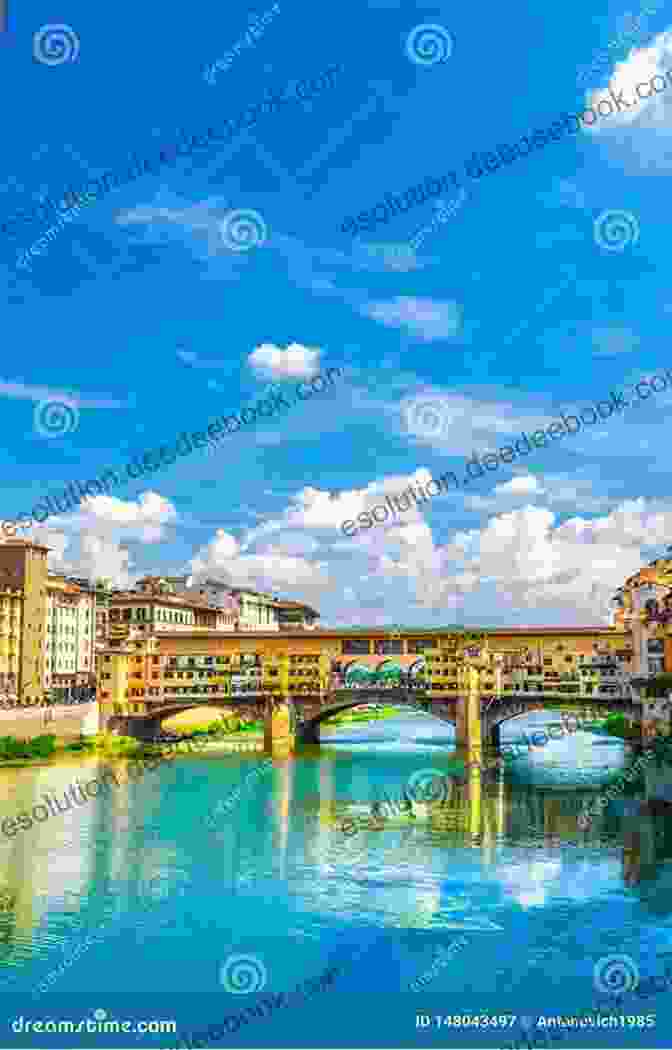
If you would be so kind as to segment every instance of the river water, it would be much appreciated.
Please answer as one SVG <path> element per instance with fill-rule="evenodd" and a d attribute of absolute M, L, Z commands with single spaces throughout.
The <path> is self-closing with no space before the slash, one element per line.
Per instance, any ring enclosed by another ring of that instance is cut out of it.
<path fill-rule="evenodd" d="M 498 773 L 455 783 L 442 803 L 388 808 L 387 818 L 350 835 L 342 831 L 345 818 L 368 817 L 376 800 L 399 800 L 409 778 L 430 769 L 444 774 L 456 752 L 453 731 L 430 716 L 415 714 L 325 733 L 322 747 L 263 766 L 263 755 L 216 753 L 180 758 L 129 783 L 121 760 L 113 763 L 118 781 L 81 805 L 1 840 L 0 945 L 5 1047 L 178 1047 L 191 1033 L 202 1045 L 264 1047 L 669 1046 L 671 1013 L 665 967 L 672 974 L 672 845 L 668 815 L 634 816 L 632 800 L 611 802 L 585 831 L 577 825 L 578 813 L 629 759 L 624 743 L 580 731 L 526 752 Z M 3 819 L 30 810 L 50 792 L 60 798 L 75 778 L 87 783 L 111 763 L 88 760 L 1 772 Z M 641 994 L 627 992 L 621 1009 L 624 1027 L 529 1036 L 538 1015 L 576 1015 L 614 1001 L 621 974 L 639 973 Z M 95 1032 L 26 1034 L 24 1022 L 92 1018 L 100 1019 Z M 504 726 L 504 743 L 558 718 L 536 712 Z M 178 1034 L 136 1034 L 131 1025 L 175 1020 Z M 101 1031 L 101 1017 L 131 1024 L 123 1035 Z M 320 989 L 301 982 L 322 978 L 331 966 L 339 969 Z M 252 1017 L 240 1013 L 265 1001 L 271 1004 Z M 221 1036 L 207 1037 L 210 1025 L 224 1025 Z M 270 994 L 295 991 L 294 997 L 273 1001 Z M 220 805 L 214 829 L 206 822 Z M 237 792 L 229 810 L 220 804 Z"/>

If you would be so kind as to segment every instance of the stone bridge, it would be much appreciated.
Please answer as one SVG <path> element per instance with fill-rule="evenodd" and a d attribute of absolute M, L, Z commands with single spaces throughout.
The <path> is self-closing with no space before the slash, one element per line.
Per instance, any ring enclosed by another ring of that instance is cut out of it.
<path fill-rule="evenodd" d="M 456 727 L 458 738 L 466 736 L 464 713 L 466 698 L 460 695 L 433 700 L 423 689 L 372 687 L 368 688 L 335 690 L 326 696 L 305 693 L 278 699 L 262 693 L 213 699 L 204 696 L 147 703 L 145 713 L 110 716 L 105 729 L 147 741 L 157 735 L 164 720 L 174 715 L 196 707 L 212 707 L 214 720 L 222 709 L 234 710 L 240 716 L 264 722 L 266 745 L 271 744 L 278 731 L 273 728 L 278 715 L 282 715 L 284 728 L 280 732 L 291 736 L 297 744 L 319 744 L 319 727 L 331 717 L 362 704 L 376 702 L 425 712 Z M 636 704 L 628 697 L 579 697 L 560 694 L 552 697 L 545 693 L 481 695 L 480 711 L 481 739 L 477 743 L 499 745 L 500 727 L 504 722 L 531 712 L 570 704 L 581 718 L 604 718 L 608 713 L 618 710 L 637 722 L 641 719 L 641 705 Z M 477 742 L 459 738 L 458 743 L 469 745 Z"/>

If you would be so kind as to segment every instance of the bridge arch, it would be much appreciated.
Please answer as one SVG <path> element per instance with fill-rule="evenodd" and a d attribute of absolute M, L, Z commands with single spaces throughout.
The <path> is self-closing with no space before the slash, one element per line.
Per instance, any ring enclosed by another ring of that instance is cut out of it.
<path fill-rule="evenodd" d="M 150 740 L 157 736 L 164 722 L 174 716 L 190 710 L 207 709 L 212 712 L 212 722 L 224 711 L 234 711 L 237 716 L 242 716 L 256 720 L 265 717 L 265 703 L 252 700 L 245 702 L 231 702 L 230 698 L 205 703 L 203 698 L 180 701 L 176 698 L 174 702 L 163 704 L 159 709 L 151 708 L 141 714 L 113 714 L 108 717 L 105 728 L 109 732 L 142 740 Z"/>
<path fill-rule="evenodd" d="M 392 704 L 396 706 L 407 707 L 412 710 L 422 710 L 442 721 L 456 725 L 456 709 L 455 704 L 431 701 L 427 697 L 420 701 L 414 693 L 392 689 L 379 690 L 371 689 L 354 691 L 348 696 L 343 696 L 304 719 L 299 728 L 299 737 L 303 743 L 319 743 L 319 727 L 333 716 L 366 703 L 374 702 Z"/>

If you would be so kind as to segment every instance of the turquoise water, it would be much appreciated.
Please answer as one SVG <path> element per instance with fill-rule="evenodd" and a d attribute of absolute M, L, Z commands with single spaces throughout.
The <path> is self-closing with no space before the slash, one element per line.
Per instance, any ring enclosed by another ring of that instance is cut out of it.
<path fill-rule="evenodd" d="M 667 816 L 628 816 L 633 803 L 612 802 L 587 832 L 577 828 L 577 814 L 628 760 L 624 744 L 581 732 L 532 751 L 470 789 L 456 781 L 443 805 L 415 805 L 412 816 L 395 808 L 385 821 L 350 836 L 339 830 L 345 816 L 368 816 L 376 799 L 398 800 L 408 778 L 422 770 L 446 771 L 456 746 L 451 728 L 427 716 L 416 715 L 344 728 L 326 737 L 322 747 L 263 768 L 260 755 L 209 754 L 181 758 L 129 785 L 117 764 L 119 782 L 81 806 L 1 842 L 0 953 L 6 1018 L 90 1020 L 101 1009 L 111 1021 L 175 1020 L 178 1034 L 52 1033 L 37 1035 L 13 1029 L 11 1045 L 24 1046 L 181 1046 L 191 1032 L 203 1045 L 266 1047 L 522 1046 L 528 1019 L 541 1014 L 576 1014 L 614 998 L 595 987 L 594 966 L 610 955 L 628 956 L 650 995 L 625 997 L 624 1015 L 657 1015 L 655 1028 L 572 1032 L 537 1045 L 669 1047 L 670 1010 L 664 976 L 672 941 L 672 852 Z M 90 781 L 100 763 L 87 759 L 85 764 L 3 771 L 3 818 L 31 808 L 49 791 L 60 797 L 75 776 Z M 505 1027 L 458 1029 L 447 1021 L 454 1014 L 506 1017 Z M 553 719 L 540 713 L 508 723 L 505 741 Z M 240 1022 L 240 1013 L 301 985 L 303 991 Z M 236 789 L 241 801 L 220 810 L 214 831 L 205 822 Z M 210 1025 L 224 1025 L 227 1031 L 208 1041 Z M 313 978 L 327 982 L 316 990 L 301 983 Z M 425 974 L 421 991 L 408 988 Z M 50 989 L 37 990 L 51 973 Z"/>

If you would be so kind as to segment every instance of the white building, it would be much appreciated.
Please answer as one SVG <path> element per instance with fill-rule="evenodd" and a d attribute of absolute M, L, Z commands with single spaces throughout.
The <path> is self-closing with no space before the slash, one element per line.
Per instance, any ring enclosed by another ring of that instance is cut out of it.
<path fill-rule="evenodd" d="M 85 588 L 82 581 L 78 584 L 64 577 L 49 574 L 46 598 L 45 653 L 43 683 L 44 689 L 69 689 L 74 686 L 90 685 L 95 671 L 95 591 Z"/>

